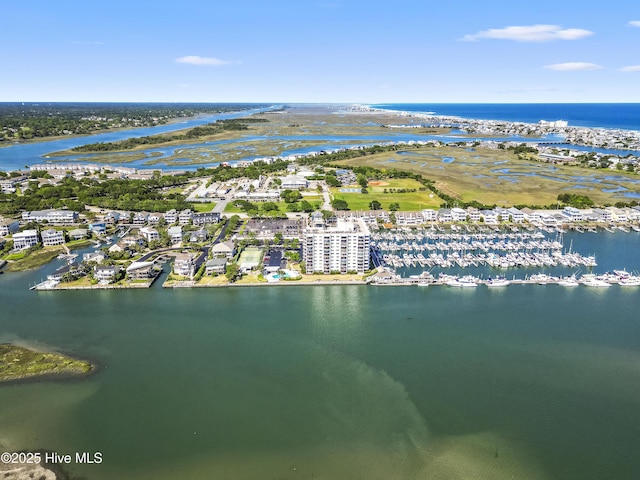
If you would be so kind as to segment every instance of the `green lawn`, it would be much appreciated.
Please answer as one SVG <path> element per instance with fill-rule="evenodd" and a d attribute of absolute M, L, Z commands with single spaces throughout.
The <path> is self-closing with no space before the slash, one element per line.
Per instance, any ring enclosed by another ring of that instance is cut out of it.
<path fill-rule="evenodd" d="M 216 205 L 215 201 L 210 203 L 191 203 L 192 208 L 195 212 L 200 213 L 211 212 L 215 206 Z"/>
<path fill-rule="evenodd" d="M 370 210 L 369 205 L 371 201 L 376 200 L 380 202 L 383 209 L 389 209 L 390 203 L 398 203 L 401 211 L 415 211 L 427 208 L 438 208 L 444 201 L 428 190 L 420 191 L 424 186 L 416 180 L 410 179 L 388 179 L 377 182 L 370 182 L 367 194 L 359 193 L 346 193 L 340 192 L 341 188 L 360 188 L 356 186 L 339 187 L 331 189 L 334 199 L 338 199 L 345 200 L 348 204 L 350 210 Z M 415 192 L 400 193 L 396 192 L 389 192 L 394 189 L 406 189 L 410 190 L 415 189 Z"/>

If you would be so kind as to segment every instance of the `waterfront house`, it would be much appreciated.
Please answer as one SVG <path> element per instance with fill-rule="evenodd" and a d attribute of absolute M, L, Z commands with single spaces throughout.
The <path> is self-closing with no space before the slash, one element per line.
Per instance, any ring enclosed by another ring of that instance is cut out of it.
<path fill-rule="evenodd" d="M 493 210 L 481 210 L 480 213 L 481 218 L 484 222 L 485 224 L 490 225 L 497 225 L 499 222 L 499 220 L 497 212 Z"/>
<path fill-rule="evenodd" d="M 130 266 L 126 268 L 126 276 L 132 280 L 141 279 L 149 279 L 154 277 L 156 272 L 155 271 L 153 262 L 133 262 Z"/>
<path fill-rule="evenodd" d="M 565 206 L 562 211 L 562 215 L 567 218 L 569 222 L 578 222 L 584 220 L 583 212 L 579 209 L 571 206 Z"/>
<path fill-rule="evenodd" d="M 615 222 L 628 222 L 629 220 L 625 211 L 622 209 L 615 207 L 605 207 L 607 211 L 611 212 L 612 220 Z"/>
<path fill-rule="evenodd" d="M 88 230 L 83 228 L 79 228 L 77 229 L 73 229 L 68 232 L 68 233 L 70 240 L 79 240 L 86 239 L 88 235 Z"/>
<path fill-rule="evenodd" d="M 128 247 L 130 247 L 134 248 L 139 245 L 140 246 L 144 245 L 144 239 L 139 235 L 128 235 L 124 237 L 123 237 L 121 241 L 122 243 Z"/>
<path fill-rule="evenodd" d="M 225 257 L 229 259 L 235 255 L 235 245 L 233 241 L 229 240 L 230 241 L 221 242 L 214 244 L 211 248 L 211 253 L 213 257 Z"/>
<path fill-rule="evenodd" d="M 470 222 L 474 222 L 476 223 L 480 221 L 481 217 L 480 211 L 476 208 L 472 207 L 468 207 L 466 210 L 467 216 Z"/>
<path fill-rule="evenodd" d="M 433 209 L 423 209 L 421 213 L 422 213 L 423 221 L 426 222 L 433 222 L 437 220 L 437 211 Z"/>
<path fill-rule="evenodd" d="M 148 220 L 149 214 L 150 213 L 144 212 L 136 212 L 133 217 L 132 223 L 136 226 L 141 226 L 146 224 Z"/>
<path fill-rule="evenodd" d="M 93 233 L 95 233 L 95 235 L 105 235 L 106 233 L 106 223 L 104 222 L 98 222 L 96 223 L 90 223 L 89 226 L 89 231 Z"/>
<path fill-rule="evenodd" d="M 98 264 L 104 261 L 106 257 L 103 251 L 98 250 L 98 251 L 91 252 L 83 254 L 82 258 L 82 262 L 85 263 L 93 262 Z"/>
<path fill-rule="evenodd" d="M 82 266 L 80 264 L 73 262 L 75 263 L 68 264 L 61 267 L 51 274 L 47 276 L 47 280 L 53 280 L 62 281 L 63 279 L 67 279 L 72 280 L 79 277 L 83 274 Z"/>
<path fill-rule="evenodd" d="M 52 229 L 45 229 L 41 233 L 42 242 L 43 246 L 52 246 L 63 245 L 65 242 L 64 236 L 64 232 L 58 230 Z"/>
<path fill-rule="evenodd" d="M 13 234 L 19 230 L 19 222 L 15 220 L 2 220 L 0 223 L 0 237 L 4 237 Z"/>
<path fill-rule="evenodd" d="M 443 208 L 438 210 L 437 217 L 438 222 L 447 223 L 452 222 L 453 220 L 451 209 L 450 209 Z"/>
<path fill-rule="evenodd" d="M 96 266 L 94 270 L 94 275 L 96 280 L 100 283 L 109 283 L 113 282 L 119 273 L 121 268 L 120 266 Z"/>
<path fill-rule="evenodd" d="M 174 273 L 177 275 L 190 277 L 194 275 L 195 264 L 194 259 L 194 254 L 190 253 L 180 253 L 176 255 L 173 268 Z"/>
<path fill-rule="evenodd" d="M 167 232 L 169 237 L 172 244 L 180 243 L 182 240 L 183 233 L 182 226 L 172 226 L 167 229 Z"/>
<path fill-rule="evenodd" d="M 509 220 L 514 223 L 520 223 L 524 222 L 525 218 L 525 213 L 520 210 L 514 207 L 512 207 L 507 209 L 505 213 L 503 214 L 507 216 L 507 218 L 505 219 Z"/>
<path fill-rule="evenodd" d="M 613 221 L 613 215 L 611 211 L 606 209 L 597 208 L 593 208 L 591 214 L 593 216 L 597 218 L 597 220 L 596 221 L 604 223 L 608 223 Z"/>
<path fill-rule="evenodd" d="M 205 265 L 205 275 L 221 274 L 225 273 L 226 263 L 227 265 L 227 259 L 224 257 L 218 257 L 207 261 Z"/>
<path fill-rule="evenodd" d="M 39 236 L 37 230 L 24 230 L 24 231 L 13 234 L 14 250 L 21 250 L 33 247 L 37 245 L 39 241 Z"/>
<path fill-rule="evenodd" d="M 157 213 L 150 213 L 147 218 L 147 223 L 154 226 L 159 224 L 161 218 L 163 218 L 161 214 Z"/>
<path fill-rule="evenodd" d="M 462 222 L 466 221 L 467 216 L 467 212 L 463 209 L 461 208 L 455 207 L 451 209 L 451 216 L 453 221 L 456 222 Z"/>

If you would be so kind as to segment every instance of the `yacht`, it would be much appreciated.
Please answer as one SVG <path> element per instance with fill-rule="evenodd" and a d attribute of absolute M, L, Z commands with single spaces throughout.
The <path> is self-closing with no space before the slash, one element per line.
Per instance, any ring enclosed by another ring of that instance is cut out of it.
<path fill-rule="evenodd" d="M 569 277 L 564 277 L 560 279 L 557 283 L 559 284 L 557 285 L 569 287 L 579 286 L 579 283 L 574 275 Z"/>
<path fill-rule="evenodd" d="M 511 283 L 510 281 L 503 277 L 497 277 L 495 278 L 489 278 L 486 282 L 487 287 L 502 287 L 510 285 Z"/>
<path fill-rule="evenodd" d="M 594 276 L 586 276 L 588 278 L 584 278 L 585 276 L 583 276 L 581 281 L 583 285 L 593 287 L 610 287 L 611 285 L 610 283 L 604 280 Z"/>

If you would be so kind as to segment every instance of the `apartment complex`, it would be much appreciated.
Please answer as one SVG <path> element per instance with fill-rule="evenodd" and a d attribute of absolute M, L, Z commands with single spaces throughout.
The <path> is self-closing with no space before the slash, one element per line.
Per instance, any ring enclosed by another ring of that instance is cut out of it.
<path fill-rule="evenodd" d="M 311 223 L 304 233 L 303 254 L 307 273 L 321 272 L 326 273 L 336 272 L 343 273 L 354 272 L 361 274 L 368 270 L 370 265 L 370 250 L 371 234 L 366 224 L 361 218 L 346 220 L 338 219 L 336 226 L 327 226 L 324 221 L 320 212 L 314 212 L 311 217 Z"/>

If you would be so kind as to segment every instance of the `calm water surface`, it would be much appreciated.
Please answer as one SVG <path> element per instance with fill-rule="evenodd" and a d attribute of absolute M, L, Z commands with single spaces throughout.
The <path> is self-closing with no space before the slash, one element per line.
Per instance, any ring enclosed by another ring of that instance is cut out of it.
<path fill-rule="evenodd" d="M 65 453 L 101 451 L 105 461 L 100 465 L 73 466 L 73 472 L 96 480 L 120 478 L 137 479 L 415 479 L 638 479 L 640 475 L 640 327 L 638 320 L 640 289 L 564 289 L 558 286 L 510 286 L 504 290 L 349 286 L 204 289 L 78 292 L 29 292 L 26 287 L 53 266 L 38 272 L 0 275 L 0 340 L 53 348 L 96 360 L 102 367 L 97 375 L 78 381 L 33 383 L 0 387 L 0 449 L 43 448 Z M 640 269 L 639 234 L 573 235 L 575 250 L 597 254 L 601 271 L 612 268 Z"/>

